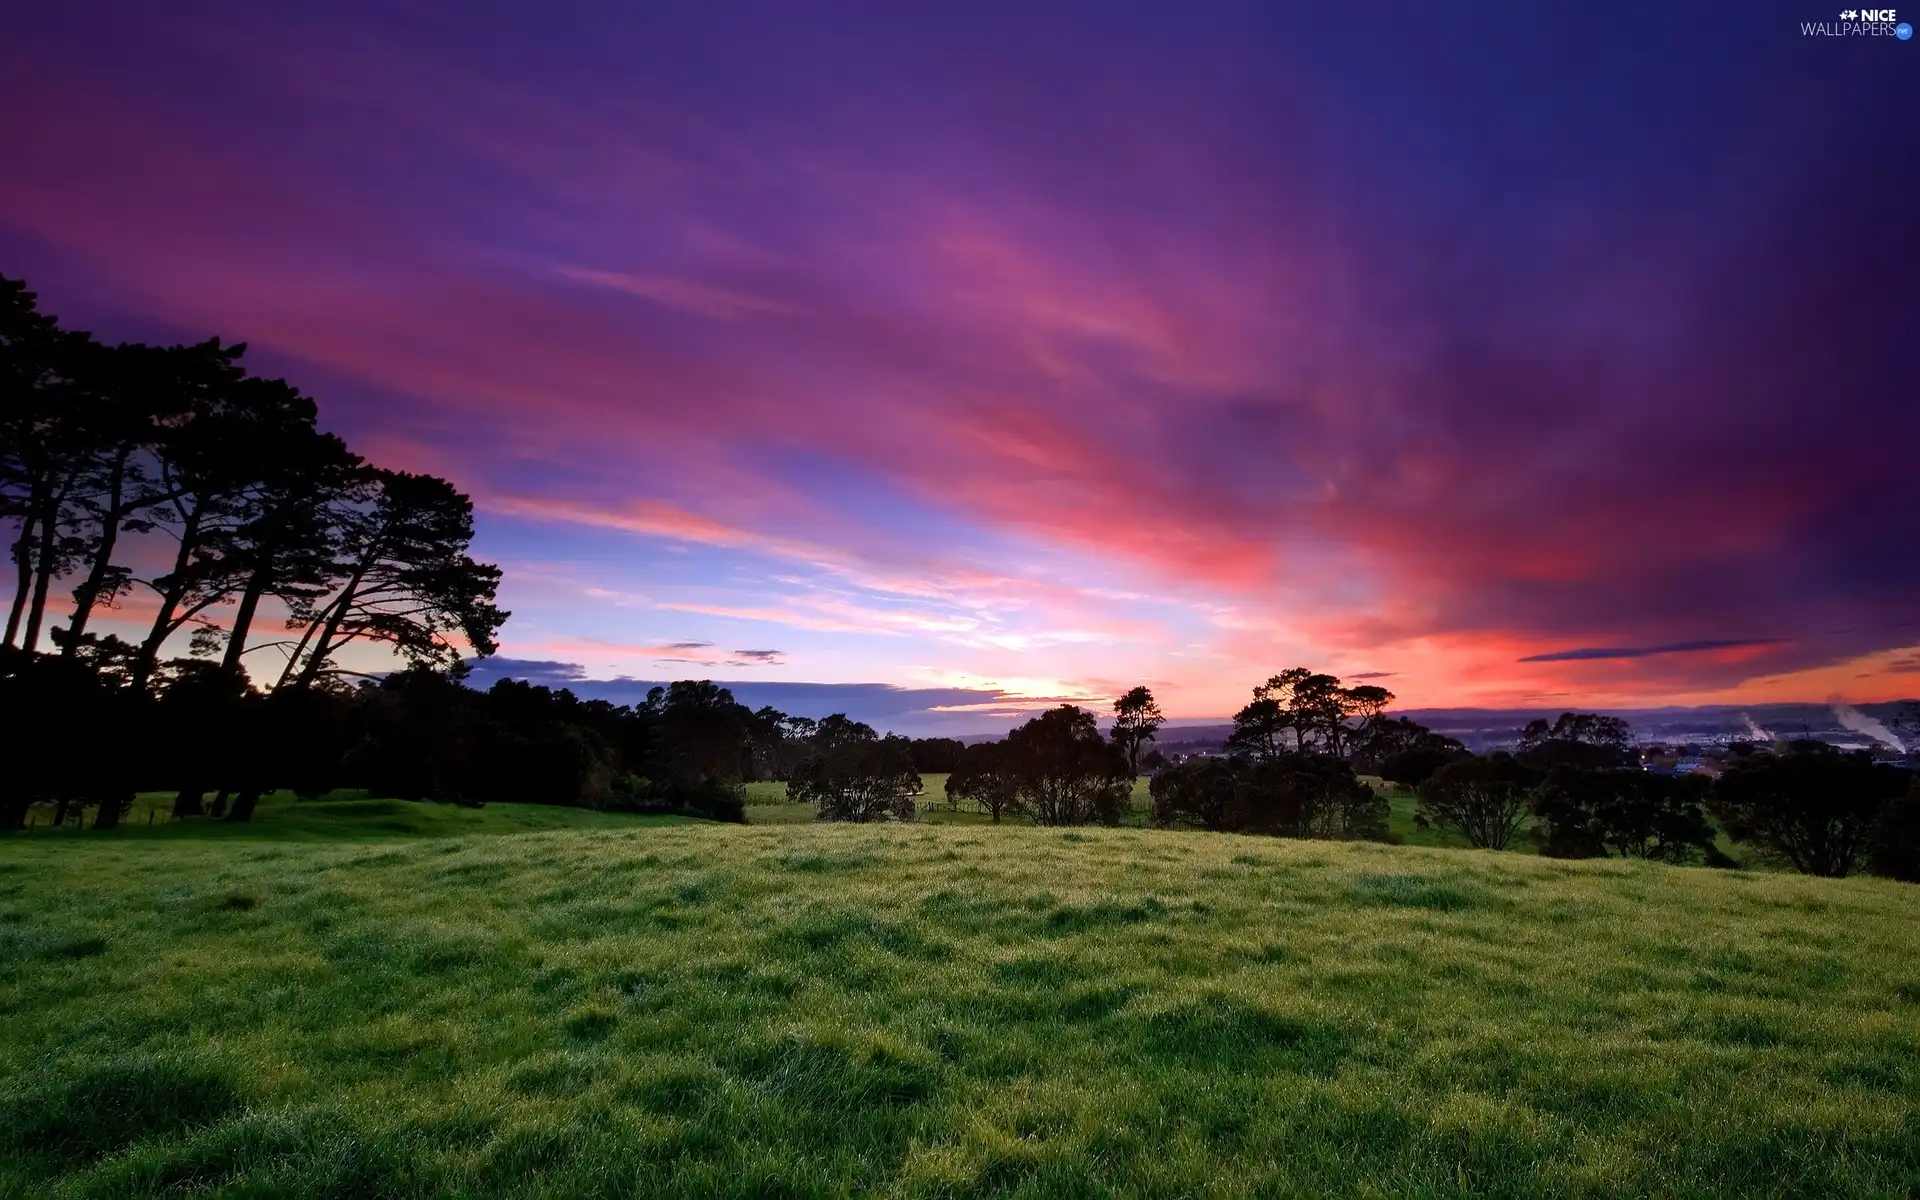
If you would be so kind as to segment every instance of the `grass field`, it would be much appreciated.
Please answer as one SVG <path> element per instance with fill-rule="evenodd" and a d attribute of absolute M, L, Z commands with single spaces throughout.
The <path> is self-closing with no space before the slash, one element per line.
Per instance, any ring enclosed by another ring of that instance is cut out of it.
<path fill-rule="evenodd" d="M 540 816 L 578 827 L 509 833 L 518 805 L 459 811 L 379 801 L 333 803 L 327 830 L 275 836 L 278 822 L 319 820 L 268 805 L 251 840 L 195 824 L 174 833 L 12 836 L 0 853 L 0 1195 L 452 1196 L 1121 1195 L 1914 1195 L 1920 1179 L 1920 889 L 1897 884 L 1419 848 L 1319 843 L 1127 829 L 663 825 L 556 809 Z"/>

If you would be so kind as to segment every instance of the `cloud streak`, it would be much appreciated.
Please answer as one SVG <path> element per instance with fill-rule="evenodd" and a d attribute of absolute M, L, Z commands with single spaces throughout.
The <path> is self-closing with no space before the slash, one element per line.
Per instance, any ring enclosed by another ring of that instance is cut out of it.
<path fill-rule="evenodd" d="M 1516 660 L 1523 663 L 1561 662 L 1643 658 L 1666 655 L 1693 654 L 1716 651 L 1751 649 L 1785 644 L 1786 639 L 1772 638 L 1701 640 L 1648 647 L 1626 648 L 1580 648 L 1530 655 Z"/>

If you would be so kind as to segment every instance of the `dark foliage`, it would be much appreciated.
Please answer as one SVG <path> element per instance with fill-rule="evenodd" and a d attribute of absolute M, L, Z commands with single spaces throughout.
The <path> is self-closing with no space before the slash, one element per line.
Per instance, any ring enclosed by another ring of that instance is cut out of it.
<path fill-rule="evenodd" d="M 1092 713 L 1072 705 L 1063 705 L 1027 722 L 1006 737 L 1002 769 L 1010 778 L 1022 809 L 1040 825 L 1115 824 L 1129 802 L 1132 779 L 1123 753 L 1101 736 Z"/>
<path fill-rule="evenodd" d="M 871 727 L 838 714 L 821 721 L 813 737 L 813 747 L 795 771 L 789 784 L 789 799 L 815 803 L 820 820 L 864 822 L 889 819 L 910 820 L 914 814 L 914 797 L 921 789 L 921 780 L 915 767 L 910 740 L 895 734 L 882 738 Z"/>
<path fill-rule="evenodd" d="M 911 740 L 910 747 L 914 768 L 917 772 L 925 774 L 946 774 L 956 770 L 966 749 L 966 744 L 954 738 L 916 738 Z"/>
<path fill-rule="evenodd" d="M 1423 826 L 1452 829 L 1477 848 L 1506 849 L 1525 820 L 1534 775 L 1524 764 L 1504 752 L 1452 763 L 1436 771 L 1419 787 L 1415 821 Z"/>
<path fill-rule="evenodd" d="M 1920 882 L 1920 774 L 1915 774 L 1905 795 L 1886 803 L 1876 824 L 1869 869 L 1875 874 L 1908 882 Z"/>
<path fill-rule="evenodd" d="M 1875 762 L 1864 752 L 1844 752 L 1817 741 L 1796 741 L 1771 753 L 1759 752 L 1735 759 L 1712 789 L 1710 808 L 1732 838 L 1755 847 L 1764 856 L 1785 862 L 1804 873 L 1832 877 L 1846 876 L 1866 861 L 1882 825 L 1882 814 L 1909 789 L 1909 775 L 1889 765 Z M 1900 836 L 1889 825 L 1890 846 L 1898 846 Z M 1895 860 L 1898 850 L 1889 850 L 1889 863 Z"/>
<path fill-rule="evenodd" d="M 1354 739 L 1352 759 L 1357 772 L 1374 774 L 1409 787 L 1415 787 L 1442 764 L 1469 755 L 1464 745 L 1455 739 L 1435 733 L 1408 718 L 1379 716 Z"/>
<path fill-rule="evenodd" d="M 1620 718 L 1595 714 L 1564 712 L 1551 723 L 1543 719 L 1532 720 L 1524 729 L 1517 758 L 1541 773 L 1560 767 L 1590 770 L 1625 768 L 1635 765 L 1632 729 Z"/>
<path fill-rule="evenodd" d="M 1535 835 L 1543 854 L 1569 858 L 1597 857 L 1609 854 L 1678 863 L 1716 859 L 1715 832 L 1705 813 L 1706 781 L 1698 776 L 1665 775 L 1630 769 L 1596 770 L 1563 767 L 1554 769 L 1534 791 L 1529 804 L 1538 822 Z"/>
<path fill-rule="evenodd" d="M 1215 831 L 1271 834 L 1279 836 L 1385 840 L 1387 833 L 1388 802 L 1356 777 L 1349 763 L 1329 756 L 1291 753 L 1268 759 L 1197 758 L 1163 769 L 1150 784 L 1153 822 L 1162 826 L 1191 825 Z"/>
<path fill-rule="evenodd" d="M 950 803 L 969 803 L 989 815 L 996 824 L 1005 816 L 1022 812 L 1018 779 L 1010 768 L 1008 749 L 1005 742 L 987 742 L 967 746 L 947 781 L 946 790 Z"/>
<path fill-rule="evenodd" d="M 1114 702 L 1113 709 L 1115 719 L 1110 734 L 1113 743 L 1120 748 L 1125 756 L 1130 777 L 1139 775 L 1140 757 L 1143 746 L 1153 741 L 1164 720 L 1150 689 L 1141 684 L 1132 688 Z"/>
<path fill-rule="evenodd" d="M 1337 677 L 1295 667 L 1279 673 L 1254 689 L 1252 702 L 1237 713 L 1227 749 L 1235 756 L 1268 760 L 1286 752 L 1349 755 L 1369 739 L 1395 695 L 1375 685 L 1343 686 Z"/>

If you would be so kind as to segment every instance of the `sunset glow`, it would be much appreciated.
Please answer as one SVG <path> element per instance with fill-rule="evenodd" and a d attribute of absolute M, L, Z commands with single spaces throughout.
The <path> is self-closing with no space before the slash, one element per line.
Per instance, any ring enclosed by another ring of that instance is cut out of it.
<path fill-rule="evenodd" d="M 1382 683 L 1406 706 L 1612 706 L 1899 698 L 1920 692 L 1914 355 L 1920 306 L 1920 140 L 1911 135 L 1916 63 L 1883 45 L 1806 45 L 1702 13 L 1664 18 L 1662 36 L 1539 7 L 1374 17 L 1333 9 L 1102 9 L 887 6 L 828 22 L 793 4 L 747 11 L 591 5 L 492 10 L 251 7 L 95 21 L 85 3 L 33 6 L 0 49 L 0 270 L 33 279 L 47 311 L 108 338 L 245 340 L 254 370 L 285 375 L 319 399 L 322 421 L 389 466 L 444 474 L 476 500 L 479 555 L 504 568 L 502 656 L 585 679 L 703 677 L 930 689 L 913 727 L 999 730 L 1008 714 L 1062 699 L 1099 703 L 1145 681 L 1171 717 L 1225 716 L 1267 675 L 1293 663 Z"/>

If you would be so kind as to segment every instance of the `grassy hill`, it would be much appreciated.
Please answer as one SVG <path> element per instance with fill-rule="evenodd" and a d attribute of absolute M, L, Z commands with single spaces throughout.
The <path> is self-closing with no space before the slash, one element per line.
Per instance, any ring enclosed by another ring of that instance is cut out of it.
<path fill-rule="evenodd" d="M 336 803 L 325 838 L 179 833 L 11 837 L 0 854 L 0 1195 L 1107 1195 L 1913 1194 L 1920 1179 L 1920 889 L 1895 884 L 1405 847 L 1331 844 L 1123 829 L 666 825 L 555 809 L 539 815 L 579 827 L 482 836 L 522 816 L 378 802 Z M 474 822 L 453 836 L 419 836 L 441 820 Z"/>

